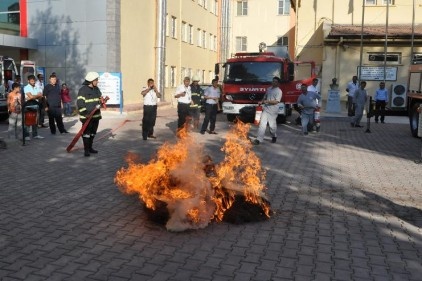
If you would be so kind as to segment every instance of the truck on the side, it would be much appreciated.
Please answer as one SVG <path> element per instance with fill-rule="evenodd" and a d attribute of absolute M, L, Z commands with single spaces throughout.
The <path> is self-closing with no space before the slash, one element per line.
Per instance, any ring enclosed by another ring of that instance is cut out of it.
<path fill-rule="evenodd" d="M 227 119 L 231 122 L 235 120 L 236 116 L 240 114 L 242 108 L 247 107 L 256 107 L 258 102 L 262 100 L 267 88 L 271 86 L 272 79 L 276 76 L 281 79 L 280 88 L 283 94 L 279 104 L 279 115 L 277 119 L 277 123 L 283 123 L 286 119 L 286 117 L 291 115 L 293 106 L 297 101 L 300 94 L 300 86 L 304 83 L 310 85 L 312 81 L 316 76 L 315 71 L 315 63 L 311 61 L 304 62 L 292 61 L 287 56 L 281 56 L 273 52 L 257 52 L 253 53 L 247 52 L 243 53 L 237 53 L 223 64 L 224 71 L 222 85 L 222 107 L 223 113 L 227 115 Z M 294 79 L 299 76 L 304 77 L 297 80 Z"/>
<path fill-rule="evenodd" d="M 422 124 L 419 124 L 419 113 L 417 109 L 422 105 L 422 61 L 414 61 L 413 64 L 409 66 L 408 86 L 407 97 L 407 108 L 409 119 L 411 134 L 416 138 L 418 134 L 418 127 L 422 125 Z"/>
<path fill-rule="evenodd" d="M 8 118 L 7 99 L 7 88 L 9 84 L 9 81 L 15 81 L 16 76 L 20 74 L 22 83 L 27 83 L 27 77 L 31 74 L 35 75 L 35 62 L 27 60 L 22 60 L 20 63 L 20 67 L 17 66 L 13 58 L 6 56 L 0 56 L 0 102 L 0 121 L 6 120 Z"/>

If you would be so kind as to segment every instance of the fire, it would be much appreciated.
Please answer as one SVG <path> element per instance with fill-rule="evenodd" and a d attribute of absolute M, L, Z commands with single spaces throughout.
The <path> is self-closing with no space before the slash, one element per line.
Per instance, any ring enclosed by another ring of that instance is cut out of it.
<path fill-rule="evenodd" d="M 265 217 L 270 217 L 271 210 L 264 193 L 265 187 L 263 183 L 265 179 L 265 173 L 262 169 L 260 160 L 252 150 L 252 146 L 246 137 L 250 126 L 239 121 L 227 135 L 225 143 L 221 150 L 225 153 L 225 159 L 215 166 L 211 158 L 203 154 L 203 147 L 197 143 L 187 130 L 183 129 L 178 132 L 178 141 L 174 144 L 165 143 L 157 152 L 156 157 L 147 164 L 141 164 L 134 155 L 128 155 L 126 159 L 129 167 L 118 170 L 115 177 L 115 182 L 122 192 L 129 194 L 137 194 L 147 208 L 154 211 L 165 206 L 168 213 L 167 230 L 182 231 L 188 229 L 205 228 L 212 220 L 221 221 L 240 195 L 246 201 L 260 207 Z"/>

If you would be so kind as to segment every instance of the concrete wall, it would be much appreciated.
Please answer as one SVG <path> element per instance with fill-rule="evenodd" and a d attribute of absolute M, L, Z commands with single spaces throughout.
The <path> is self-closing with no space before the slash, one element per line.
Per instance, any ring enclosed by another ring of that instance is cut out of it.
<path fill-rule="evenodd" d="M 111 52 L 117 51 L 116 44 L 108 44 L 108 35 L 113 36 L 107 33 L 108 21 L 116 22 L 116 16 L 110 16 L 110 11 L 107 7 L 106 3 L 114 1 L 92 0 L 88 1 L 82 0 L 59 0 L 55 1 L 39 0 L 27 0 L 28 18 L 28 37 L 38 39 L 38 50 L 29 52 L 29 59 L 36 61 L 37 66 L 46 68 L 46 78 L 52 72 L 56 72 L 62 82 L 66 82 L 72 90 L 72 96 L 76 96 L 77 91 L 84 79 L 85 74 L 89 71 L 113 71 L 117 69 L 107 62 L 109 58 L 115 61 L 115 56 L 109 56 Z"/>

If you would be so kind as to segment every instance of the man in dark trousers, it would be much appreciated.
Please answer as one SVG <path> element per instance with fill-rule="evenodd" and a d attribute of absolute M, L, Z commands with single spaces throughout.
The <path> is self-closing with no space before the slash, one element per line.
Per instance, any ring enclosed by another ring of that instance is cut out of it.
<path fill-rule="evenodd" d="M 68 133 L 64 126 L 63 122 L 62 113 L 61 98 L 60 89 L 57 84 L 57 77 L 52 73 L 49 78 L 49 84 L 44 87 L 43 94 L 45 104 L 44 107 L 45 112 L 47 112 L 49 119 L 49 125 L 51 134 L 56 135 L 56 123 L 58 129 L 61 134 Z"/>
<path fill-rule="evenodd" d="M 147 140 L 148 137 L 154 139 L 157 137 L 153 135 L 157 114 L 157 101 L 161 96 L 154 83 L 154 80 L 150 78 L 147 82 L 147 86 L 141 92 L 141 94 L 144 98 L 143 109 L 142 130 L 142 134 L 143 140 Z"/>
<path fill-rule="evenodd" d="M 99 76 L 98 72 L 88 72 L 83 83 L 83 85 L 79 90 L 77 100 L 77 105 L 81 122 L 84 124 L 87 120 L 88 115 L 95 110 L 96 110 L 93 115 L 82 135 L 84 147 L 84 156 L 87 157 L 92 153 L 98 153 L 98 151 L 92 148 L 93 143 L 99 124 L 99 120 L 102 118 L 100 109 L 101 105 L 101 98 L 102 94 L 98 87 L 97 88 Z"/>

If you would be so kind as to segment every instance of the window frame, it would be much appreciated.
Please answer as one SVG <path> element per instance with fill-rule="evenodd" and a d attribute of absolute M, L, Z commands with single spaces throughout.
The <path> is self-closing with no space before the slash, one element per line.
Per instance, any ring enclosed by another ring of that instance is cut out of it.
<path fill-rule="evenodd" d="M 248 14 L 248 1 L 244 0 L 239 0 L 241 1 L 237 1 L 236 12 L 237 16 L 247 16 Z"/>
<path fill-rule="evenodd" d="M 278 0 L 278 15 L 290 15 L 290 0 Z"/>
<path fill-rule="evenodd" d="M 236 36 L 235 39 L 235 51 L 238 52 L 246 52 L 247 50 L 247 36 Z M 239 40 L 241 41 L 238 41 Z"/>

